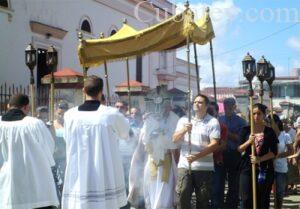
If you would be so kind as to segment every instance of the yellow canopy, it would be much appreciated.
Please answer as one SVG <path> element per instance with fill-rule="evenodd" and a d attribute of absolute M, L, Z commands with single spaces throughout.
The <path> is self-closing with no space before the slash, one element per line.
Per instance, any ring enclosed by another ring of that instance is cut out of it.
<path fill-rule="evenodd" d="M 113 36 L 106 38 L 81 40 L 78 51 L 80 62 L 83 67 L 88 67 L 99 66 L 105 61 L 119 59 L 139 55 L 146 53 L 165 50 L 178 48 L 186 44 L 187 37 L 190 37 L 191 41 L 202 45 L 210 41 L 214 36 L 213 28 L 211 22 L 208 12 L 200 20 L 195 23 L 193 20 L 192 10 L 188 9 L 182 13 L 174 16 L 163 22 L 140 31 L 135 30 L 126 24 Z"/>

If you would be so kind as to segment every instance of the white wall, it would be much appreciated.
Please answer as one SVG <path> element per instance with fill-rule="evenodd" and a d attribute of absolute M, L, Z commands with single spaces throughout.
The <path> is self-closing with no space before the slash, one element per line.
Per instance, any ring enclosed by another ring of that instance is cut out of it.
<path fill-rule="evenodd" d="M 32 42 L 36 48 L 41 47 L 46 49 L 49 45 L 54 45 L 57 49 L 59 53 L 59 60 L 58 69 L 66 67 L 73 68 L 74 70 L 81 71 L 77 54 L 77 48 L 78 44 L 77 33 L 80 26 L 80 22 L 83 16 L 88 16 L 92 24 L 92 34 L 88 35 L 84 34 L 85 37 L 97 38 L 102 31 L 107 36 L 110 32 L 111 28 L 117 27 L 118 29 L 122 27 L 122 22 L 123 18 L 127 18 L 128 24 L 137 29 L 141 29 L 149 27 L 150 23 L 144 23 L 137 20 L 134 16 L 134 5 L 128 1 L 120 0 L 115 0 L 111 1 L 107 0 L 53 0 L 49 1 L 35 0 L 11 0 L 12 17 L 11 21 L 8 21 L 7 14 L 0 11 L 0 23 L 1 27 L 0 40 L 0 84 L 6 82 L 10 84 L 20 84 L 25 85 L 29 83 L 29 71 L 24 61 L 24 51 L 28 43 Z M 159 65 L 159 53 L 153 53 L 143 56 L 143 83 L 153 88 L 157 85 L 157 79 L 154 74 Z M 48 39 L 44 36 L 31 32 L 29 21 L 36 21 L 68 31 L 63 41 L 52 37 Z M 125 61 L 108 63 L 108 70 L 110 81 L 110 91 L 113 92 L 115 85 L 126 80 L 126 65 Z M 175 72 L 174 67 L 175 53 L 168 53 L 168 68 L 170 72 Z M 136 75 L 136 61 L 134 59 L 130 61 L 130 79 L 135 81 Z M 89 74 L 97 74 L 104 78 L 104 73 L 103 66 L 89 69 Z M 146 10 L 140 10 L 143 17 L 148 17 L 155 15 Z M 155 23 L 152 20 L 151 24 Z"/>

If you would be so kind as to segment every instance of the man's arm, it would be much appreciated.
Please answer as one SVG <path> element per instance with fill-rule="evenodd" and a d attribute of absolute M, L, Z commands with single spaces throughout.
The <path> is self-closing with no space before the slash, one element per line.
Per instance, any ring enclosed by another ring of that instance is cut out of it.
<path fill-rule="evenodd" d="M 190 123 L 188 123 L 184 125 L 183 128 L 177 131 L 173 134 L 173 142 L 175 143 L 183 139 L 185 134 L 188 132 L 191 132 L 192 128 L 192 124 Z"/>
<path fill-rule="evenodd" d="M 211 139 L 211 141 L 209 145 L 200 152 L 196 154 L 190 155 L 187 157 L 188 162 L 190 163 L 194 162 L 194 161 L 206 156 L 211 153 L 215 152 L 218 148 L 220 146 L 218 142 L 219 142 L 219 139 L 213 139 L 215 138 Z"/>

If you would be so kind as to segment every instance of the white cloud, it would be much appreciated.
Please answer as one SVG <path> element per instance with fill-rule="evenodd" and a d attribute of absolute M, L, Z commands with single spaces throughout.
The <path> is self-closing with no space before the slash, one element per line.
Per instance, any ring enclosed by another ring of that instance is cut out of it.
<path fill-rule="evenodd" d="M 206 9 L 208 6 L 210 9 L 210 14 L 213 24 L 216 36 L 223 35 L 227 31 L 229 23 L 233 20 L 240 14 L 241 10 L 240 8 L 239 8 L 235 5 L 233 0 L 215 0 L 217 1 L 213 1 L 211 5 L 200 3 L 191 4 L 190 7 L 195 14 L 195 20 L 199 19 L 203 16 Z M 184 9 L 184 3 L 179 3 L 177 6 L 177 11 L 181 13 Z"/>
<path fill-rule="evenodd" d="M 290 37 L 287 42 L 287 44 L 288 46 L 296 51 L 300 52 L 300 38 L 296 37 Z"/>
<path fill-rule="evenodd" d="M 195 20 L 199 19 L 204 14 L 206 6 L 210 6 L 210 13 L 215 31 L 216 37 L 213 41 L 214 55 L 218 54 L 224 51 L 225 46 L 222 39 L 227 37 L 229 28 L 231 22 L 237 18 L 241 11 L 242 10 L 235 5 L 233 0 L 217 0 L 213 1 L 211 5 L 200 3 L 192 4 L 190 5 L 191 9 L 195 12 Z M 217 86 L 237 86 L 240 79 L 242 79 L 241 74 L 241 61 L 244 57 L 238 57 L 232 54 L 227 54 L 229 55 L 215 56 L 215 68 L 216 80 Z M 211 64 L 209 44 L 203 46 L 197 46 L 198 60 L 199 65 L 201 65 L 200 73 L 201 81 L 201 88 L 208 87 L 213 85 L 212 68 Z M 185 49 L 178 51 L 178 56 L 183 59 L 187 60 L 186 59 Z M 184 7 L 182 2 L 177 5 L 179 11 L 182 11 Z M 194 57 L 193 50 L 191 47 L 191 59 L 194 63 Z M 232 35 L 238 36 L 239 32 L 238 30 Z"/>

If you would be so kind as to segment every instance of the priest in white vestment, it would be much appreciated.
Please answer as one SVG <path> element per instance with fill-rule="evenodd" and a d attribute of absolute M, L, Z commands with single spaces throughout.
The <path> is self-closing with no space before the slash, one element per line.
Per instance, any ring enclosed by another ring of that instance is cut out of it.
<path fill-rule="evenodd" d="M 138 202 L 140 186 L 141 164 L 143 160 L 141 160 L 142 156 L 146 156 L 146 161 L 144 169 L 143 192 L 146 209 L 173 209 L 176 204 L 176 194 L 175 190 L 177 173 L 177 168 L 174 157 L 173 151 L 177 149 L 177 145 L 172 142 L 172 136 L 175 130 L 177 122 L 179 118 L 174 112 L 170 111 L 171 107 L 169 101 L 164 104 L 164 114 L 151 114 L 147 116 L 142 127 L 140 137 L 139 144 L 134 154 L 132 161 L 132 166 L 130 172 L 130 190 L 128 198 L 131 203 Z"/>
<path fill-rule="evenodd" d="M 53 157 L 54 145 L 54 141 L 48 129 L 42 121 L 36 118 L 26 116 L 29 110 L 29 101 L 28 96 L 20 94 L 18 95 L 13 95 L 9 103 L 10 107 L 9 111 L 0 118 L 0 159 L 2 159 L 0 162 L 0 209 L 14 209 L 53 208 L 50 206 L 58 206 L 58 200 L 55 187 L 54 179 L 52 174 L 51 167 L 55 165 Z"/>
<path fill-rule="evenodd" d="M 127 204 L 123 168 L 118 146 L 118 138 L 127 139 L 129 132 L 129 124 L 125 117 L 115 108 L 105 106 L 100 104 L 103 86 L 103 80 L 95 76 L 89 76 L 85 82 L 83 90 L 87 100 L 82 105 L 72 108 L 65 113 L 64 120 L 64 131 L 66 143 L 66 164 L 65 179 L 63 191 L 62 206 L 63 209 L 117 209 Z"/>

